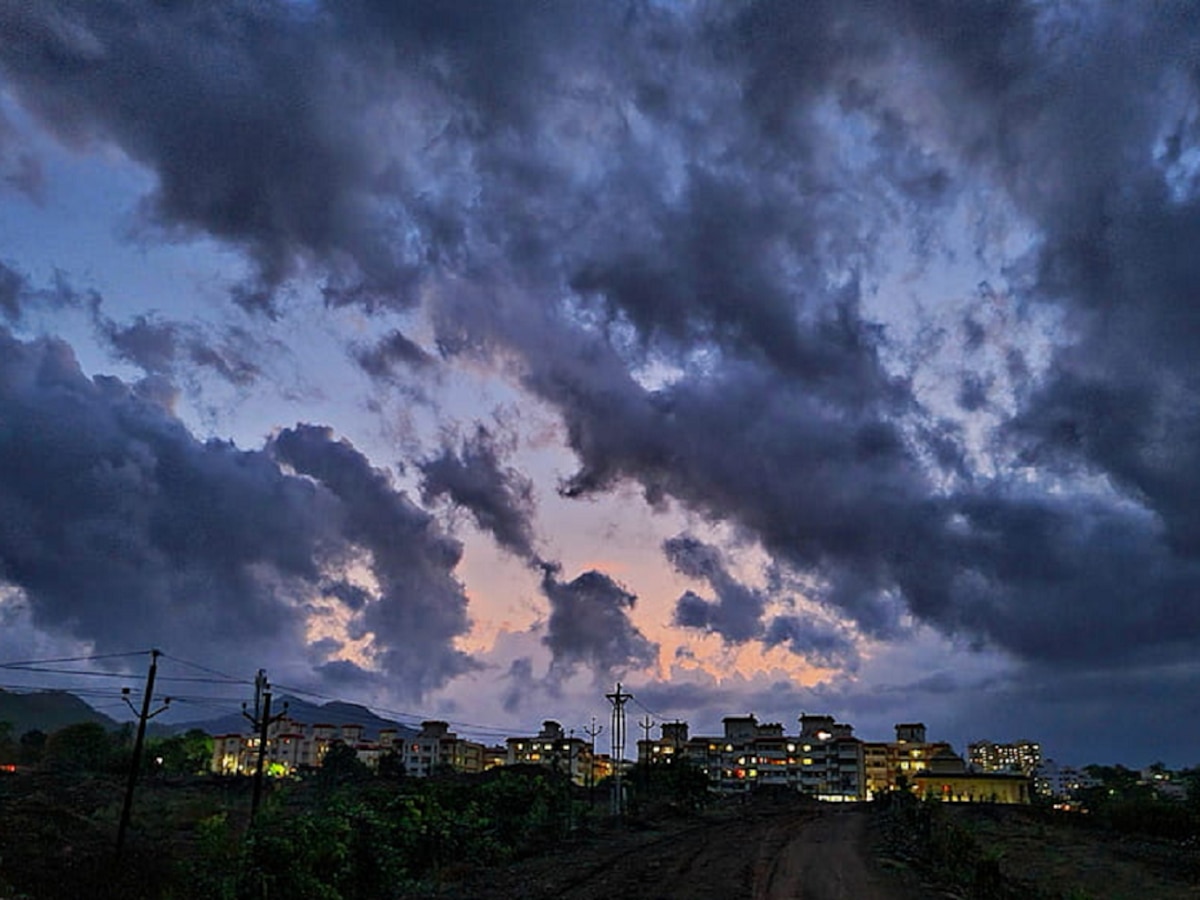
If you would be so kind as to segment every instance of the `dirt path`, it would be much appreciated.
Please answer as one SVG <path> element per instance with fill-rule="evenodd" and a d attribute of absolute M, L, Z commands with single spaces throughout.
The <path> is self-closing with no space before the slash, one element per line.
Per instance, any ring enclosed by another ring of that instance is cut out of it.
<path fill-rule="evenodd" d="M 623 835 L 510 869 L 463 887 L 460 895 L 486 900 L 516 897 L 538 900 L 552 897 L 576 900 L 679 900 L 907 900 L 911 896 L 898 882 L 879 872 L 871 856 L 868 829 L 870 812 L 860 807 L 796 803 L 755 804 L 728 814 L 656 832 Z"/>
<path fill-rule="evenodd" d="M 897 888 L 877 872 L 870 857 L 867 836 L 867 813 L 854 807 L 836 806 L 811 819 L 788 828 L 782 846 L 772 849 L 770 863 L 764 874 L 753 881 L 753 900 L 889 900 L 897 896 Z"/>

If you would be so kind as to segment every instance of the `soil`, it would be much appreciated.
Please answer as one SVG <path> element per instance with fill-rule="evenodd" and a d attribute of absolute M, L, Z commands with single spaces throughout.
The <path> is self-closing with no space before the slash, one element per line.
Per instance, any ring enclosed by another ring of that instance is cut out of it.
<path fill-rule="evenodd" d="M 759 800 L 743 805 L 730 805 L 706 814 L 698 823 L 695 819 L 603 837 L 557 854 L 551 859 L 535 860 L 471 879 L 455 888 L 459 896 L 490 900 L 561 898 L 596 900 L 616 898 L 714 900 L 907 900 L 929 896 L 905 873 L 887 872 L 873 853 L 871 813 L 866 806 L 798 803 L 793 795 L 785 801 Z"/>
<path fill-rule="evenodd" d="M 489 900 L 569 898 L 573 900 L 710 900 L 967 900 L 974 897 L 1018 897 L 1081 900 L 1200 900 L 1200 849 L 1189 843 L 1108 834 L 1075 824 L 1056 823 L 1027 808 L 964 807 L 947 810 L 952 820 L 969 830 L 989 858 L 996 860 L 1004 884 L 990 890 L 946 882 L 944 874 L 896 850 L 884 835 L 878 810 L 867 804 L 827 804 L 799 801 L 792 795 L 787 798 L 749 798 L 743 803 L 727 803 L 702 814 L 590 835 L 549 855 L 487 872 L 472 872 L 466 860 L 460 873 L 448 872 L 440 896 Z"/>

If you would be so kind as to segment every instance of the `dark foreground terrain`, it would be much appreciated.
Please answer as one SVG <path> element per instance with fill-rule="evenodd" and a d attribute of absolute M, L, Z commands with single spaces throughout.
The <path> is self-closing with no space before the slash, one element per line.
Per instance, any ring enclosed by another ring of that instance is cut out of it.
<path fill-rule="evenodd" d="M 694 898 L 700 900 L 799 898 L 810 900 L 905 900 L 921 896 L 913 879 L 888 871 L 872 853 L 872 812 L 866 807 L 791 802 L 756 802 L 714 810 L 700 820 L 674 821 L 652 828 L 628 830 L 601 841 L 490 873 L 478 873 L 461 886 L 465 895 L 483 900 L 567 897 L 589 900 L 605 898 Z"/>
<path fill-rule="evenodd" d="M 78 898 L 246 900 L 285 896 L 298 900 L 374 900 L 445 897 L 467 900 L 631 898 L 861 900 L 917 900 L 921 898 L 978 898 L 988 900 L 1178 900 L 1200 898 L 1200 853 L 1195 838 L 1154 838 L 1098 827 L 1086 818 L 1024 808 L 925 804 L 908 797 L 889 804 L 836 805 L 804 801 L 792 795 L 720 801 L 701 812 L 643 811 L 619 827 L 585 804 L 539 806 L 543 796 L 562 799 L 562 788 L 536 780 L 391 787 L 346 785 L 315 791 L 302 784 L 274 788 L 258 844 L 246 840 L 248 785 L 241 780 L 185 779 L 141 784 L 129 846 L 123 860 L 113 861 L 112 848 L 122 786 L 119 778 L 36 775 L 0 778 L 0 900 L 53 900 Z M 516 829 L 524 829 L 522 841 L 505 842 Z"/>
<path fill-rule="evenodd" d="M 460 895 L 485 900 L 571 898 L 590 900 L 604 898 L 745 898 L 751 900 L 917 900 L 921 898 L 977 898 L 981 900 L 1181 900 L 1200 897 L 1200 852 L 1194 840 L 1177 841 L 1116 834 L 1091 826 L 1082 819 L 1017 807 L 935 806 L 930 817 L 914 812 L 867 804 L 837 805 L 762 798 L 743 804 L 721 805 L 693 819 L 661 821 L 640 829 L 634 825 L 598 840 L 560 850 L 551 857 L 529 860 L 489 872 L 476 872 L 454 886 Z"/>

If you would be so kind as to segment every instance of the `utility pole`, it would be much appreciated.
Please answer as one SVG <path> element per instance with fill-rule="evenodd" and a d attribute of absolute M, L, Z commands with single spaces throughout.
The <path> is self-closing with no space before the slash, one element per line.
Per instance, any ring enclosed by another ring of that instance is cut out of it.
<path fill-rule="evenodd" d="M 259 730 L 259 741 L 250 815 L 250 820 L 253 825 L 260 804 L 262 789 L 269 725 L 281 720 L 288 714 L 286 702 L 282 712 L 272 718 L 270 711 L 271 695 L 270 686 L 264 670 L 260 669 L 256 677 L 255 688 L 255 715 L 251 716 L 247 711 L 244 702 L 242 714 Z"/>
<path fill-rule="evenodd" d="M 624 704 L 634 696 L 624 692 L 619 681 L 616 685 L 616 691 L 605 695 L 612 705 L 612 722 L 611 733 L 614 768 L 613 814 L 618 818 L 623 816 L 624 801 L 622 790 L 622 773 L 625 745 L 625 717 Z"/>
<path fill-rule="evenodd" d="M 650 785 L 650 767 L 654 760 L 652 749 L 650 745 L 650 734 L 653 723 L 652 717 L 648 713 L 638 722 L 644 733 L 644 741 L 639 748 L 638 760 L 641 765 L 641 777 L 643 789 L 648 792 Z M 645 759 L 641 759 L 641 747 L 645 747 L 646 753 Z"/>
<path fill-rule="evenodd" d="M 582 729 L 590 737 L 589 748 L 591 759 L 589 770 L 587 774 L 587 785 L 590 791 L 595 787 L 595 739 L 603 730 L 603 725 L 597 725 L 596 716 L 591 717 L 591 727 Z"/>
<path fill-rule="evenodd" d="M 162 712 L 169 706 L 170 698 L 165 698 L 163 706 L 153 712 L 150 709 L 157 667 L 157 660 L 161 653 L 156 649 L 152 649 L 150 663 L 140 713 L 129 700 L 129 688 L 122 688 L 122 698 L 138 718 L 138 726 L 118 830 L 116 846 L 116 856 L 121 857 L 131 816 L 133 796 L 140 768 L 147 721 Z"/>

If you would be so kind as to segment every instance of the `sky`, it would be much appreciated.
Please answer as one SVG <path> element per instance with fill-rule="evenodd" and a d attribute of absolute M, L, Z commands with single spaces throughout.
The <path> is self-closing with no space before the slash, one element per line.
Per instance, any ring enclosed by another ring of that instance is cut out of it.
<path fill-rule="evenodd" d="M 1200 764 L 1200 20 L 1191 1 L 876 0 L 811 2 L 240 0 L 220 4 L 131 0 L 0 1 L 0 662 L 151 649 L 243 678 L 263 667 L 274 683 L 420 718 L 447 718 L 463 734 L 528 733 L 549 718 L 581 731 L 619 680 L 637 698 L 629 713 L 719 734 L 722 716 L 751 713 L 795 732 L 800 713 L 831 713 L 865 739 L 888 740 L 895 722 L 924 721 L 934 740 L 1035 740 L 1062 762 Z M 96 665 L 135 684 L 145 660 L 111 657 Z M 72 677 L 4 671 L 5 684 L 73 685 Z"/>

